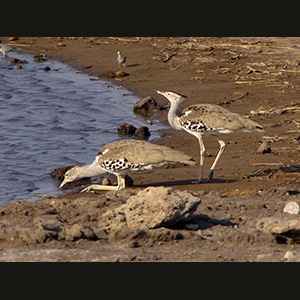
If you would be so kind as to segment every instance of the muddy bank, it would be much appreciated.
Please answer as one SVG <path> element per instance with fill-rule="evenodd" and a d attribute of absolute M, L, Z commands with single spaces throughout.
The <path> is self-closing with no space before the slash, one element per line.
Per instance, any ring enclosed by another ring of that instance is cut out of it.
<path fill-rule="evenodd" d="M 163 187 L 150 187 L 145 189 L 129 189 L 117 192 L 110 192 L 100 195 L 69 195 L 55 199 L 42 200 L 32 203 L 20 201 L 2 206 L 0 210 L 1 222 L 0 238 L 1 242 L 0 261 L 7 261 L 298 261 L 300 254 L 298 243 L 300 239 L 300 217 L 283 212 L 284 205 L 291 201 L 299 202 L 299 195 L 291 195 L 287 189 L 271 189 L 264 192 L 241 196 L 229 196 L 214 192 L 205 193 L 201 192 L 179 191 Z"/>
<path fill-rule="evenodd" d="M 35 251 L 36 257 L 61 260 L 142 260 L 186 261 L 190 260 L 213 261 L 282 261 L 287 250 L 299 253 L 297 235 L 291 237 L 290 232 L 267 232 L 255 225 L 264 217 L 278 217 L 282 219 L 299 218 L 282 212 L 285 202 L 291 200 L 298 201 L 300 169 L 299 165 L 299 111 L 300 68 L 299 64 L 300 38 L 186 38 L 182 37 L 166 38 L 34 38 L 17 39 L 15 47 L 21 51 L 45 55 L 65 62 L 94 76 L 107 71 L 119 72 L 115 55 L 119 49 L 127 58 L 126 77 L 108 79 L 117 84 L 121 84 L 143 98 L 151 95 L 162 107 L 168 103 L 164 98 L 156 94 L 155 90 L 175 90 L 188 96 L 182 107 L 200 102 L 218 104 L 232 111 L 249 117 L 265 127 L 266 132 L 264 136 L 247 134 L 223 136 L 227 146 L 215 171 L 214 178 L 210 183 L 195 185 L 190 182 L 198 177 L 199 167 L 159 169 L 153 173 L 133 176 L 134 188 L 125 192 L 134 193 L 149 186 L 164 186 L 180 191 L 188 190 L 199 195 L 201 202 L 188 221 L 169 227 L 152 228 L 135 238 L 133 233 L 123 234 L 118 238 L 110 233 L 101 234 L 89 223 L 80 219 L 72 219 L 72 214 L 78 213 L 84 220 L 90 213 L 76 211 L 75 207 L 107 204 L 106 192 L 95 195 L 69 194 L 54 201 L 66 202 L 68 207 L 74 206 L 66 212 L 56 239 L 47 238 L 44 231 L 39 242 L 1 239 L 1 247 L 8 256 L 3 256 L 3 260 L 17 259 L 15 249 Z M 199 160 L 198 140 L 188 134 L 170 129 L 165 132 L 164 138 L 155 142 L 183 151 Z M 207 152 L 204 167 L 204 176 L 206 176 L 218 150 L 218 142 L 212 137 L 204 139 Z M 21 206 L 31 207 L 36 212 L 56 217 L 48 206 L 53 199 L 29 203 L 21 202 Z M 262 141 L 269 141 L 270 150 L 263 154 L 256 153 Z M 14 221 L 21 220 L 26 213 L 22 210 L 14 209 Z M 166 123 L 166 111 L 159 111 L 153 116 Z M 115 200 L 114 205 L 126 203 L 128 196 L 120 196 L 121 203 Z M 72 239 L 67 231 L 77 232 L 77 237 Z M 21 254 L 18 259 L 26 261 L 26 254 Z M 98 220 L 103 211 L 97 207 L 99 215 L 94 217 Z M 84 225 L 93 229 L 94 235 Z M 111 201 L 107 208 L 113 208 Z M 4 43 L 8 38 L 0 38 Z M 159 239 L 160 234 L 167 237 Z M 28 260 L 35 258 L 29 255 Z"/>

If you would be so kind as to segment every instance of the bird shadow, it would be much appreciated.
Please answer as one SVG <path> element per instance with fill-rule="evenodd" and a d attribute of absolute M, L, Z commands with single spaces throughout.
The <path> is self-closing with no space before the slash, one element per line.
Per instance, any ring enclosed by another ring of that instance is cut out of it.
<path fill-rule="evenodd" d="M 135 67 L 140 66 L 140 64 L 136 63 L 134 64 L 126 65 L 126 68 Z"/>
<path fill-rule="evenodd" d="M 174 186 L 193 185 L 197 184 L 201 185 L 204 184 L 231 183 L 235 182 L 238 180 L 220 179 L 216 178 L 218 179 L 213 179 L 209 181 L 207 180 L 203 180 L 203 182 L 199 183 L 195 183 L 196 181 L 196 179 L 192 180 L 180 180 L 170 181 L 166 181 L 151 183 L 136 185 L 134 186 L 144 188 L 150 186 L 158 187 L 159 186 L 167 186 L 165 187 Z"/>

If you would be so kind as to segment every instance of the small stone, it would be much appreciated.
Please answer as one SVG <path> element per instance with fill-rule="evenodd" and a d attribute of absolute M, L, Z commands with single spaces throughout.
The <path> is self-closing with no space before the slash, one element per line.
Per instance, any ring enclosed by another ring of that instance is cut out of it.
<path fill-rule="evenodd" d="M 118 133 L 123 135 L 127 135 L 131 136 L 132 135 L 136 132 L 137 128 L 132 125 L 124 123 L 123 123 L 118 126 Z"/>
<path fill-rule="evenodd" d="M 66 44 L 65 44 L 61 42 L 55 45 L 57 46 L 54 46 L 58 48 L 61 47 L 66 47 Z"/>
<path fill-rule="evenodd" d="M 256 152 L 256 154 L 260 154 L 271 153 L 271 147 L 269 142 L 265 140 L 266 141 L 263 141 L 261 145 L 259 147 Z"/>
<path fill-rule="evenodd" d="M 44 72 L 45 70 L 46 72 L 51 70 L 52 69 L 48 66 L 45 66 L 44 68 Z"/>
<path fill-rule="evenodd" d="M 13 68 L 18 69 L 22 69 L 22 66 L 21 65 L 17 65 Z"/>
<path fill-rule="evenodd" d="M 45 55 L 35 55 L 34 57 L 34 61 L 37 62 L 43 62 L 47 60 Z"/>
<path fill-rule="evenodd" d="M 289 262 L 299 262 L 300 260 L 300 254 L 298 254 L 289 250 L 285 253 L 284 258 L 285 260 Z"/>
<path fill-rule="evenodd" d="M 111 181 L 107 178 L 104 178 L 102 181 L 102 185 L 111 185 Z"/>
<path fill-rule="evenodd" d="M 149 96 L 147 97 L 142 99 L 135 103 L 133 109 L 134 113 L 139 113 L 143 114 L 152 112 L 155 110 L 161 110 L 162 108 L 153 97 Z"/>
<path fill-rule="evenodd" d="M 16 64 L 20 62 L 20 60 L 16 58 L 12 58 L 11 61 L 12 64 Z"/>
<path fill-rule="evenodd" d="M 129 74 L 123 71 L 119 71 L 115 73 L 115 75 L 117 78 L 129 76 Z"/>
<path fill-rule="evenodd" d="M 151 135 L 151 134 L 148 127 L 144 126 L 143 126 L 139 128 L 135 131 L 134 135 L 136 139 L 143 140 L 148 139 Z"/>
<path fill-rule="evenodd" d="M 129 243 L 129 247 L 134 248 L 140 247 L 140 245 L 138 241 L 133 241 Z"/>
<path fill-rule="evenodd" d="M 112 71 L 108 71 L 101 73 L 97 76 L 100 78 L 115 78 L 116 76 L 116 74 Z"/>
<path fill-rule="evenodd" d="M 299 214 L 299 206 L 296 202 L 292 201 L 293 202 L 288 202 L 285 206 L 283 210 L 283 212 L 296 215 Z"/>

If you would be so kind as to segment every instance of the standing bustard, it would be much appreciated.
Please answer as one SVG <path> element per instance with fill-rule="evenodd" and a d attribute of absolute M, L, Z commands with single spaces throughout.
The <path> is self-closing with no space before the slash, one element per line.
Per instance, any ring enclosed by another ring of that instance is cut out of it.
<path fill-rule="evenodd" d="M 125 66 L 125 65 L 127 57 L 123 56 L 119 50 L 117 53 L 117 62 L 119 67 L 121 67 L 121 63 L 124 68 Z"/>
<path fill-rule="evenodd" d="M 145 141 L 135 140 L 119 140 L 106 145 L 100 149 L 93 163 L 85 166 L 76 166 L 66 172 L 64 179 L 60 186 L 61 189 L 66 183 L 89 177 L 96 177 L 106 173 L 110 173 L 117 176 L 118 186 L 108 186 L 93 184 L 82 190 L 83 192 L 93 190 L 120 190 L 125 188 L 125 175 L 130 172 L 134 173 L 151 172 L 154 167 L 161 167 L 167 164 L 182 163 L 190 165 L 196 165 L 196 162 L 188 155 L 180 151 L 169 148 L 165 146 L 150 143 Z"/>
<path fill-rule="evenodd" d="M 220 149 L 209 171 L 208 180 L 212 179 L 215 167 L 225 148 L 225 143 L 219 138 L 218 134 L 238 133 L 242 133 L 255 131 L 263 133 L 264 131 L 263 127 L 257 123 L 238 114 L 229 111 L 217 105 L 209 104 L 197 104 L 187 107 L 180 112 L 179 104 L 187 97 L 178 93 L 172 91 L 164 92 L 158 91 L 156 92 L 166 97 L 169 101 L 171 105 L 168 115 L 168 121 L 173 128 L 177 130 L 184 130 L 190 134 L 194 135 L 199 140 L 200 152 L 200 171 L 199 180 L 194 183 L 198 183 L 202 182 L 205 147 L 202 138 L 203 135 L 215 135 L 220 145 Z"/>

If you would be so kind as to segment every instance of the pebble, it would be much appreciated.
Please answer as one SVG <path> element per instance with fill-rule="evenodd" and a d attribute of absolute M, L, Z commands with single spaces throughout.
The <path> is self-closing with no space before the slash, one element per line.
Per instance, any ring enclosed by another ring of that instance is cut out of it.
<path fill-rule="evenodd" d="M 121 78 L 119 77 L 124 77 L 129 76 L 129 74 L 123 71 L 117 71 L 115 74 L 116 77 Z"/>
<path fill-rule="evenodd" d="M 144 140 L 148 139 L 151 135 L 151 134 L 148 127 L 147 126 L 143 126 L 139 128 L 135 131 L 134 135 L 135 137 L 135 138 L 140 140 Z"/>
<path fill-rule="evenodd" d="M 115 72 L 114 72 L 110 70 L 111 71 L 107 71 L 102 73 L 97 76 L 100 78 L 115 78 L 116 76 Z"/>
<path fill-rule="evenodd" d="M 259 147 L 256 152 L 256 154 L 260 154 L 271 153 L 271 147 L 269 142 L 265 140 L 266 141 L 263 141 L 261 145 Z"/>
<path fill-rule="evenodd" d="M 118 126 L 118 133 L 123 135 L 127 135 L 131 136 L 132 135 L 136 132 L 137 128 L 134 126 L 130 124 L 123 123 Z"/>
<path fill-rule="evenodd" d="M 45 66 L 44 68 L 44 72 L 45 70 L 46 72 L 51 70 L 52 69 L 48 66 Z"/>
<path fill-rule="evenodd" d="M 42 62 L 47 61 L 46 56 L 44 55 L 35 55 L 34 57 L 34 61 L 37 62 Z"/>
<path fill-rule="evenodd" d="M 285 253 L 284 257 L 284 261 L 285 260 L 289 262 L 299 262 L 300 260 L 300 254 L 298 254 L 289 250 Z"/>
<path fill-rule="evenodd" d="M 107 178 L 104 178 L 102 181 L 102 185 L 112 185 L 111 181 Z"/>
<path fill-rule="evenodd" d="M 296 215 L 299 214 L 299 207 L 298 203 L 297 203 L 293 201 L 292 202 L 288 202 L 285 206 L 283 210 L 283 212 Z"/>

